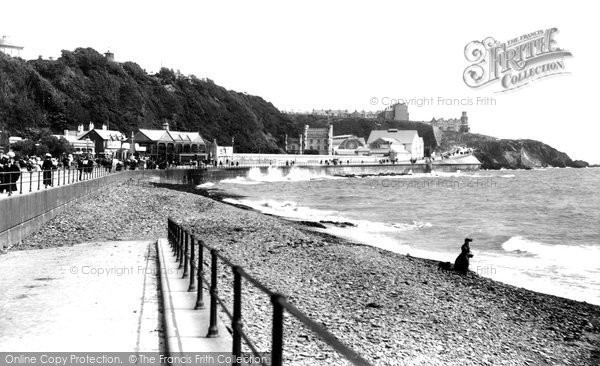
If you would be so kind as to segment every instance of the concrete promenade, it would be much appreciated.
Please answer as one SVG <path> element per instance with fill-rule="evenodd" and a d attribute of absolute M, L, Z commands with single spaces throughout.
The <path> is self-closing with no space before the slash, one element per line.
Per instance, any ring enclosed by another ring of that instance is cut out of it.
<path fill-rule="evenodd" d="M 211 352 L 230 353 L 232 349 L 232 339 L 230 334 L 221 319 L 217 318 L 218 332 L 219 336 L 215 338 L 207 338 L 209 318 L 210 299 L 208 289 L 204 288 L 204 309 L 193 310 L 196 304 L 197 291 L 189 292 L 189 278 L 182 279 L 183 272 L 179 266 L 166 239 L 159 239 L 157 244 L 160 272 L 161 289 L 164 313 L 166 346 L 169 353 L 190 352 Z"/>
<path fill-rule="evenodd" d="M 0 352 L 121 352 L 158 352 L 162 350 L 161 319 L 159 305 L 155 242 L 151 241 L 124 241 L 120 242 L 87 243 L 74 246 L 38 250 L 14 251 L 0 256 L 0 348 Z"/>

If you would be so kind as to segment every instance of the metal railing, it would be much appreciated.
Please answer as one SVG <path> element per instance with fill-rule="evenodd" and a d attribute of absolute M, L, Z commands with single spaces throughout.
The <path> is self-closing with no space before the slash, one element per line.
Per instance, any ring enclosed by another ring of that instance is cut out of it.
<path fill-rule="evenodd" d="M 194 309 L 201 309 L 205 308 L 203 293 L 203 283 L 210 287 L 210 316 L 207 337 L 218 337 L 217 318 L 217 306 L 220 305 L 223 311 L 231 321 L 233 343 L 232 348 L 233 360 L 240 359 L 242 352 L 242 339 L 256 357 L 262 357 L 247 334 L 242 329 L 242 278 L 271 298 L 271 303 L 273 307 L 271 361 L 271 366 L 281 366 L 283 361 L 284 315 L 286 311 L 303 324 L 330 346 L 354 365 L 371 366 L 369 362 L 330 333 L 286 300 L 284 295 L 271 290 L 244 271 L 242 267 L 233 263 L 216 249 L 206 245 L 202 240 L 196 239 L 189 229 L 169 218 L 168 223 L 168 240 L 179 265 L 183 272 L 182 278 L 189 278 L 188 292 L 197 291 L 196 303 Z M 218 264 L 219 260 L 233 271 L 233 311 L 229 310 L 218 295 Z M 206 249 L 210 254 L 210 282 L 205 278 L 204 269 L 204 253 Z M 196 243 L 198 247 L 198 253 L 195 252 Z M 197 255 L 197 266 L 194 260 Z"/>
<path fill-rule="evenodd" d="M 60 168 L 48 170 L 35 170 L 29 171 L 25 170 L 0 172 L 0 193 L 4 193 L 10 196 L 17 194 L 23 194 L 44 189 L 71 184 L 82 181 L 98 178 L 114 173 L 114 170 L 103 167 L 89 167 L 81 169 L 70 167 L 72 168 Z"/>

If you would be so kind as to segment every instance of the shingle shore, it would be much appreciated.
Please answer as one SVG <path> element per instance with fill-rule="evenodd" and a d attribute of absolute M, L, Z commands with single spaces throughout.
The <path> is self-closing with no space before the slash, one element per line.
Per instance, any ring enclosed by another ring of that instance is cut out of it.
<path fill-rule="evenodd" d="M 228 257 L 270 288 L 288 295 L 291 302 L 374 364 L 381 365 L 539 365 L 551 364 L 592 365 L 600 363 L 600 307 L 517 288 L 471 274 L 467 277 L 438 269 L 436 262 L 397 254 L 312 231 L 303 226 L 282 219 L 235 207 L 199 195 L 149 185 L 131 186 L 124 184 L 107 188 L 74 205 L 48 223 L 43 229 L 26 239 L 17 249 L 53 247 L 92 241 L 138 239 L 165 237 L 167 216 L 181 222 L 209 245 L 219 249 Z M 292 365 L 345 364 L 337 355 L 318 341 L 316 336 L 287 316 L 285 334 L 285 356 Z M 245 282 L 243 310 L 245 329 L 263 352 L 270 350 L 270 331 L 271 307 L 268 298 Z M 220 295 L 231 301 L 231 274 L 224 266 L 220 279 Z"/>

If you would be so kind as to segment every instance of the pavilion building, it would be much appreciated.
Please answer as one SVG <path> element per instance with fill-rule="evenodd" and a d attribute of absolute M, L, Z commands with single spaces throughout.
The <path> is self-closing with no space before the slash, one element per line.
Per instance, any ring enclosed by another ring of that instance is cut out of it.
<path fill-rule="evenodd" d="M 176 158 L 179 159 L 182 155 L 189 156 L 193 156 L 199 159 L 204 159 L 208 158 L 208 153 L 207 144 L 198 132 L 171 131 L 169 127 L 169 123 L 165 122 L 162 129 L 140 129 L 134 134 L 132 142 L 136 149 L 144 151 L 145 155 L 157 161 L 164 160 L 170 161 Z"/>

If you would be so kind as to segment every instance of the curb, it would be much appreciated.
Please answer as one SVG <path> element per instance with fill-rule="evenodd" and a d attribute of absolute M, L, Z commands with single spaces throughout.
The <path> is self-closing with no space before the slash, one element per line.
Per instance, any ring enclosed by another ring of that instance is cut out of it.
<path fill-rule="evenodd" d="M 160 274 L 160 282 L 159 287 L 162 297 L 164 333 L 166 353 L 170 355 L 183 352 L 192 352 L 196 353 L 205 352 L 232 353 L 232 337 L 220 318 L 217 322 L 219 337 L 213 338 L 206 338 L 209 322 L 209 306 L 199 310 L 194 310 L 197 293 L 187 291 L 190 279 L 182 279 L 180 270 L 177 262 L 169 256 L 169 248 L 167 239 L 161 238 L 156 241 L 157 256 Z"/>

